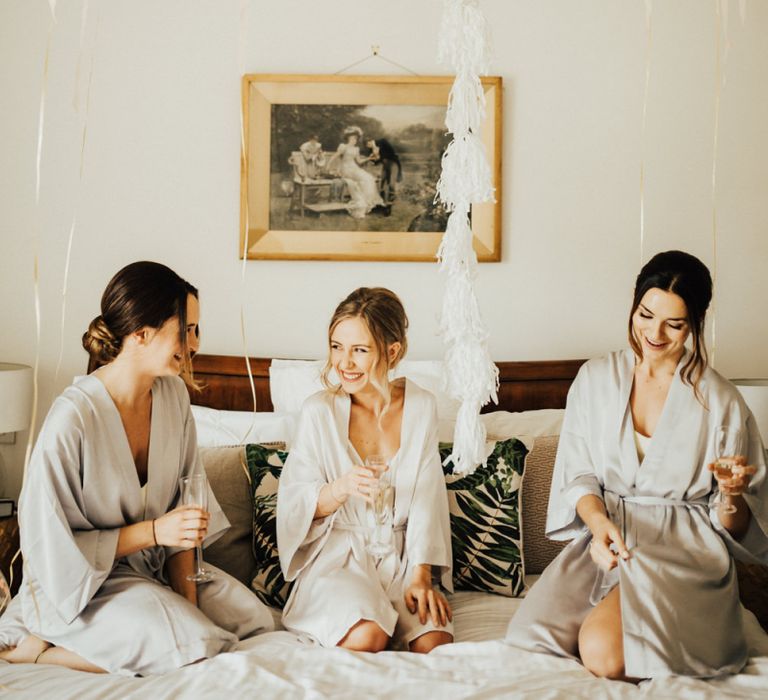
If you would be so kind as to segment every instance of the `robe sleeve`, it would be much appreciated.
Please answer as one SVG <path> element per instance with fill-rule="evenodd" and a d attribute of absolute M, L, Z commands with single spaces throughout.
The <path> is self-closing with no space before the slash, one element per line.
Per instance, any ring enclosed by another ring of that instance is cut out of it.
<path fill-rule="evenodd" d="M 82 418 L 73 404 L 61 396 L 54 403 L 42 429 L 31 458 L 25 486 L 20 501 L 19 517 L 23 558 L 31 576 L 31 585 L 39 586 L 65 622 L 70 623 L 78 616 L 111 572 L 114 565 L 120 528 L 98 530 L 90 523 L 85 511 L 81 480 L 82 446 L 85 438 Z"/>
<path fill-rule="evenodd" d="M 429 405 L 424 407 L 424 440 L 421 452 L 419 468 L 407 522 L 405 544 L 409 569 L 420 564 L 430 564 L 433 568 L 433 578 L 439 578 L 445 590 L 452 591 L 452 557 L 449 510 L 447 491 L 439 454 L 438 439 L 438 421 L 436 403 L 433 396 L 428 393 Z"/>
<path fill-rule="evenodd" d="M 191 410 L 189 396 L 183 381 L 178 378 L 173 378 L 181 411 L 182 429 L 180 437 L 181 441 L 181 461 L 179 467 L 179 478 L 196 474 L 205 474 L 197 443 L 196 425 Z M 209 521 L 208 532 L 203 542 L 203 548 L 208 547 L 223 535 L 230 526 L 229 522 L 217 500 L 209 483 L 208 488 L 208 503 Z M 182 505 L 181 500 L 180 486 L 177 479 L 175 495 L 168 511 Z M 166 547 L 166 553 L 168 558 L 189 548 L 175 547 Z"/>
<path fill-rule="evenodd" d="M 286 581 L 293 581 L 315 557 L 322 547 L 329 533 L 338 511 L 324 518 L 314 519 L 320 490 L 329 482 L 321 463 L 322 453 L 322 428 L 324 422 L 326 430 L 334 430 L 329 421 L 323 419 L 323 404 L 319 394 L 308 398 L 303 405 L 295 438 L 279 480 L 277 504 L 277 538 L 280 563 Z"/>
<path fill-rule="evenodd" d="M 567 540 L 575 537 L 584 529 L 584 524 L 576 511 L 576 504 L 584 495 L 594 495 L 603 499 L 603 490 L 595 470 L 587 438 L 590 407 L 588 400 L 589 390 L 589 362 L 581 368 L 569 390 L 564 418 L 556 456 L 550 493 L 546 527 L 546 535 L 553 540 Z"/>
<path fill-rule="evenodd" d="M 745 562 L 764 565 L 768 564 L 768 476 L 766 466 L 765 451 L 754 416 L 746 406 L 737 401 L 737 419 L 747 435 L 746 451 L 748 458 L 748 464 L 754 466 L 757 471 L 751 478 L 748 490 L 744 493 L 743 497 L 751 512 L 750 524 L 744 536 L 738 540 L 734 539 L 719 521 L 715 499 L 717 492 L 716 487 L 710 499 L 710 520 L 717 531 L 721 534 L 734 557 Z"/>

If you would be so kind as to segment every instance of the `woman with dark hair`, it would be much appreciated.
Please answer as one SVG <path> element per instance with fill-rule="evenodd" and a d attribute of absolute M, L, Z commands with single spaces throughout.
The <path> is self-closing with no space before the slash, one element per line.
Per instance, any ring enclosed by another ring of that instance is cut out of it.
<path fill-rule="evenodd" d="M 508 630 L 507 642 L 517 647 L 578 659 L 597 676 L 623 680 L 678 675 L 705 677 L 738 672 L 748 660 L 733 557 L 768 562 L 768 484 L 763 446 L 754 418 L 735 387 L 709 366 L 703 339 L 705 316 L 713 292 L 709 270 L 694 256 L 675 250 L 653 256 L 637 277 L 629 324 L 629 349 L 584 364 L 569 392 L 551 488 L 546 533 L 551 539 L 573 540 L 548 567 L 523 601 Z M 719 454 L 718 436 L 732 435 L 724 454 Z M 714 470 L 714 462 L 729 464 L 730 475 Z"/>
<path fill-rule="evenodd" d="M 101 311 L 82 338 L 90 357 L 89 374 L 68 388 L 54 401 L 38 437 L 20 500 L 19 515 L 24 571 L 23 587 L 0 622 L 0 657 L 12 662 L 57 664 L 81 670 L 145 675 L 165 672 L 232 648 L 240 639 L 272 628 L 271 614 L 245 586 L 221 571 L 199 588 L 186 577 L 193 572 L 194 546 L 215 540 L 229 525 L 212 493 L 208 493 L 208 510 L 180 504 L 179 478 L 204 471 L 197 452 L 195 426 L 181 373 L 191 380 L 190 357 L 198 348 L 198 291 L 166 266 L 151 262 L 137 262 L 124 268 L 113 277 L 102 296 Z"/>
<path fill-rule="evenodd" d="M 447 494 L 438 451 L 436 403 L 432 395 L 406 379 L 390 381 L 388 374 L 406 354 L 408 320 L 398 296 L 384 288 L 358 288 L 337 306 L 328 330 L 329 356 L 322 378 L 327 389 L 309 397 L 303 406 L 298 431 L 278 485 L 277 532 L 281 566 L 287 581 L 296 581 L 284 610 L 283 621 L 287 629 L 312 638 L 327 647 L 337 646 L 360 651 L 379 652 L 392 643 L 422 654 L 453 640 L 450 607 L 439 586 L 451 591 L 451 551 Z M 369 510 L 380 478 L 387 478 L 395 490 L 379 494 L 391 506 L 391 527 L 384 534 L 381 551 L 372 551 L 365 541 L 372 531 Z M 340 378 L 337 386 L 328 379 L 332 369 Z M 373 465 L 371 455 L 382 457 Z"/>

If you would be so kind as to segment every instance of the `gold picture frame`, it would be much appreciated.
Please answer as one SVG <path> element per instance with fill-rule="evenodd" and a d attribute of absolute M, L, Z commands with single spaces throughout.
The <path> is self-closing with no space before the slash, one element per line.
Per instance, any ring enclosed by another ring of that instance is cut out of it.
<path fill-rule="evenodd" d="M 255 259 L 407 261 L 434 261 L 448 214 L 434 200 L 434 186 L 438 178 L 441 154 L 450 139 L 443 122 L 453 77 L 246 74 L 242 78 L 243 150 L 241 170 L 240 256 Z M 501 260 L 501 175 L 502 77 L 481 78 L 486 98 L 486 116 L 480 132 L 491 166 L 496 202 L 473 205 L 471 215 L 474 248 L 481 263 Z"/>

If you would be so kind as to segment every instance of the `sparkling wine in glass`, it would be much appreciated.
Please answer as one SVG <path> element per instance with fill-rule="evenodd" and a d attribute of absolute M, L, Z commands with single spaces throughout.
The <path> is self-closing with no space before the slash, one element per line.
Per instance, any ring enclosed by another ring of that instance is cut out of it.
<path fill-rule="evenodd" d="M 369 455 L 365 461 L 366 465 L 379 473 L 378 481 L 371 494 L 373 502 L 370 506 L 373 521 L 367 545 L 367 552 L 378 558 L 383 557 L 395 550 L 392 543 L 394 506 L 394 488 L 392 484 L 389 471 L 384 469 L 387 464 L 386 456 L 378 455 Z"/>
<path fill-rule="evenodd" d="M 208 506 L 208 484 L 206 475 L 196 474 L 189 476 L 181 477 L 179 481 L 181 494 L 181 501 L 182 505 L 186 505 L 195 506 L 203 510 L 207 510 Z M 202 555 L 202 545 L 196 545 L 196 569 L 195 573 L 188 575 L 187 580 L 194 581 L 198 583 L 202 583 L 212 581 L 215 575 L 210 571 L 203 568 Z"/>
<path fill-rule="evenodd" d="M 729 479 L 732 475 L 732 470 L 737 458 L 743 454 L 743 433 L 742 429 L 726 426 L 720 426 L 715 430 L 714 443 L 714 468 L 716 476 L 720 479 Z M 728 514 L 736 512 L 736 508 L 732 504 L 730 495 L 724 492 L 719 488 L 716 502 L 720 505 L 722 512 Z"/>

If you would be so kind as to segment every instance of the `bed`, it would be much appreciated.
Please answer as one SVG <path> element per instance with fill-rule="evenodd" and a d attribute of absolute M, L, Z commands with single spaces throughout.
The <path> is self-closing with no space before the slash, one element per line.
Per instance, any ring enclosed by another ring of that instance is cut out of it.
<path fill-rule="evenodd" d="M 768 638 L 754 614 L 745 609 L 742 615 L 752 656 L 746 668 L 738 676 L 706 681 L 679 677 L 642 682 L 639 686 L 596 679 L 576 662 L 516 650 L 500 641 L 521 598 L 471 590 L 459 590 L 450 598 L 454 609 L 456 642 L 425 656 L 393 651 L 365 654 L 302 644 L 288 631 L 279 630 L 242 642 L 238 650 L 162 676 L 146 678 L 89 675 L 50 666 L 0 664 L 0 694 L 9 698 L 216 698 L 229 697 L 298 698 L 424 698 L 596 698 L 679 698 L 768 697 Z M 250 486 L 243 469 L 241 442 L 288 443 L 300 393 L 311 390 L 318 366 L 308 363 L 250 359 L 253 390 L 243 357 L 200 355 L 195 358 L 196 378 L 204 383 L 204 389 L 193 396 L 201 446 L 211 482 L 234 527 L 205 557 L 246 581 L 252 574 L 253 562 L 233 551 L 250 552 L 253 518 Z M 521 546 L 525 555 L 522 569 L 528 586 L 559 549 L 543 537 L 548 472 L 553 461 L 559 424 L 568 388 L 583 360 L 499 363 L 500 377 L 499 406 L 490 406 L 483 418 L 492 440 L 518 437 L 527 450 L 521 491 Z M 433 363 L 412 363 L 409 377 L 433 387 L 440 365 Z M 439 397 L 442 440 L 450 437 L 452 406 Z M 273 611 L 279 625 L 279 609 Z"/>

